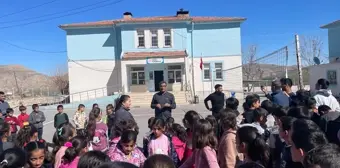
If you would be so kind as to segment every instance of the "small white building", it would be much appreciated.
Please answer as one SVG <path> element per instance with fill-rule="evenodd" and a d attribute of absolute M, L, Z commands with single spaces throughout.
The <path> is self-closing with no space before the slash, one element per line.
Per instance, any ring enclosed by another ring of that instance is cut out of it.
<path fill-rule="evenodd" d="M 340 20 L 327 24 L 320 27 L 328 30 L 329 63 L 327 64 L 316 65 L 309 68 L 309 76 L 310 74 L 309 80 L 312 91 L 318 79 L 322 78 L 327 79 L 330 83 L 330 88 L 332 91 L 333 95 L 338 96 L 339 96 L 340 92 L 340 39 Z"/>

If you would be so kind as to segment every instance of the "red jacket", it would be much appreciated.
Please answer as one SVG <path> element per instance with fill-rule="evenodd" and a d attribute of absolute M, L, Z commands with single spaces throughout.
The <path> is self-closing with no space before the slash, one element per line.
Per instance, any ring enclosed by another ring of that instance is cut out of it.
<path fill-rule="evenodd" d="M 18 121 L 21 129 L 22 127 L 23 129 L 23 124 L 24 122 L 28 122 L 29 116 L 29 115 L 25 113 L 21 113 L 18 117 Z"/>
<path fill-rule="evenodd" d="M 16 133 L 17 131 L 17 126 L 19 126 L 19 123 L 16 117 L 12 116 L 6 116 L 5 121 L 6 123 L 10 124 L 10 129 L 11 133 Z"/>

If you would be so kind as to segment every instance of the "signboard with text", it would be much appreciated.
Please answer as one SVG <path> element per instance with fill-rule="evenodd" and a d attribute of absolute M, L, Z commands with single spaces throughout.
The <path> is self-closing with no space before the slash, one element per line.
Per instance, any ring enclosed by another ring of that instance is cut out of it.
<path fill-rule="evenodd" d="M 160 64 L 164 63 L 164 57 L 159 57 L 161 58 L 147 58 L 146 61 L 147 64 Z"/>

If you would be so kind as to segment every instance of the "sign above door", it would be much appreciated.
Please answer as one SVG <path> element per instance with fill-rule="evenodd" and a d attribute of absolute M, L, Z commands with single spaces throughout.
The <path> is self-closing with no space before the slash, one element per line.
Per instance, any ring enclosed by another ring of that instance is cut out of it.
<path fill-rule="evenodd" d="M 160 57 L 162 58 L 146 58 L 146 63 L 149 64 L 160 64 L 164 63 L 164 57 Z"/>

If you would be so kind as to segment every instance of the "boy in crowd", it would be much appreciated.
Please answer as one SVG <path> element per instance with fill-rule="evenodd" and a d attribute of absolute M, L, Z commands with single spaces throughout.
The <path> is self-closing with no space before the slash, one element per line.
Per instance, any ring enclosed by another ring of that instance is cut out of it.
<path fill-rule="evenodd" d="M 57 113 L 54 117 L 54 127 L 57 128 L 61 125 L 65 123 L 68 123 L 69 121 L 68 115 L 65 113 L 63 113 L 63 105 L 58 105 L 57 108 Z"/>
<path fill-rule="evenodd" d="M 17 125 L 18 127 L 19 125 L 17 118 L 14 116 L 14 110 L 12 108 L 8 108 L 6 111 L 7 115 L 6 113 L 5 122 L 8 123 L 10 126 L 10 130 L 11 134 L 8 138 L 9 143 L 10 142 L 14 142 L 16 138 L 17 129 Z"/>
<path fill-rule="evenodd" d="M 37 128 L 38 132 L 38 138 L 39 140 L 42 139 L 43 129 L 43 123 L 46 119 L 44 113 L 41 111 L 39 111 L 39 105 L 37 104 L 33 104 L 32 107 L 33 111 L 32 112 L 29 116 L 29 123 L 34 125 Z"/>
<path fill-rule="evenodd" d="M 27 113 L 27 110 L 25 106 L 20 106 L 19 109 L 20 113 L 21 112 L 18 117 L 18 121 L 20 128 L 23 128 L 23 124 L 24 122 L 28 122 L 29 116 Z"/>

